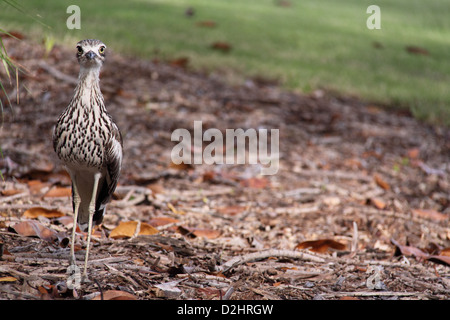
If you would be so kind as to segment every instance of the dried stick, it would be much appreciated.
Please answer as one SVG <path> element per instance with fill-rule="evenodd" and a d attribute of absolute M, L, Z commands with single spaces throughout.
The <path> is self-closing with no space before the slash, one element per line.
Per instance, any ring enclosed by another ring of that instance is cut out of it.
<path fill-rule="evenodd" d="M 266 251 L 251 253 L 241 256 L 235 257 L 229 260 L 218 269 L 222 272 L 227 272 L 232 268 L 245 263 L 260 260 L 266 259 L 270 257 L 285 258 L 297 259 L 310 261 L 320 263 L 326 262 L 326 260 L 322 258 L 300 251 L 271 249 Z"/>

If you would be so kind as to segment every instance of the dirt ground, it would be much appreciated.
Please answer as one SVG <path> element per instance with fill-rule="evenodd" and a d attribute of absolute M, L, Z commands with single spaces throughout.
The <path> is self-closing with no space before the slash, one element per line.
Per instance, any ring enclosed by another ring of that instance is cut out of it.
<path fill-rule="evenodd" d="M 183 59 L 175 61 L 146 61 L 110 53 L 101 75 L 101 87 L 109 110 L 122 132 L 124 141 L 124 161 L 121 179 L 102 226 L 94 235 L 89 264 L 90 282 L 67 290 L 72 210 L 70 196 L 70 181 L 53 151 L 51 133 L 58 116 L 70 101 L 78 72 L 74 49 L 55 46 L 47 56 L 44 47 L 29 40 L 3 39 L 9 54 L 28 71 L 19 77 L 19 104 L 15 104 L 17 92 L 14 85 L 6 87 L 13 102 L 13 112 L 6 110 L 0 136 L 3 156 L 0 160 L 4 181 L 0 185 L 0 299 L 230 299 L 235 300 L 336 299 L 448 299 L 450 295 L 450 227 L 450 129 L 419 123 L 406 112 L 393 111 L 352 98 L 341 98 L 319 89 L 309 96 L 287 91 L 270 81 L 252 79 L 241 85 L 227 84 L 219 73 L 204 74 L 190 70 Z M 171 141 L 171 134 L 177 127 L 193 131 L 195 121 L 202 121 L 203 129 L 279 129 L 280 167 L 277 174 L 261 176 L 259 164 L 227 165 L 172 165 L 170 154 L 177 142 Z M 86 234 L 78 232 L 76 245 L 78 266 L 82 268 Z M 134 228 L 126 233 L 123 222 Z"/>

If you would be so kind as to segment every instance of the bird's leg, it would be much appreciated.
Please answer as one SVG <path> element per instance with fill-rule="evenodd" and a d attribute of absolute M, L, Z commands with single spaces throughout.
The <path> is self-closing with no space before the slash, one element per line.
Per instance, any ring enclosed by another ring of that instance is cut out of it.
<path fill-rule="evenodd" d="M 71 250 L 70 265 L 76 265 L 75 248 L 75 240 L 77 223 L 80 204 L 81 203 L 81 199 L 79 195 L 77 187 L 73 176 L 72 179 L 73 198 L 74 206 L 74 217 L 73 228 L 71 246 Z"/>
<path fill-rule="evenodd" d="M 85 260 L 83 275 L 83 278 L 87 280 L 87 267 L 89 254 L 91 235 L 92 231 L 93 217 L 95 212 L 95 208 L 97 195 L 97 191 L 99 182 L 101 175 L 100 173 L 96 173 L 94 177 L 94 181 L 92 193 L 92 197 L 89 206 L 89 213 L 88 232 L 87 245 L 86 249 Z"/>

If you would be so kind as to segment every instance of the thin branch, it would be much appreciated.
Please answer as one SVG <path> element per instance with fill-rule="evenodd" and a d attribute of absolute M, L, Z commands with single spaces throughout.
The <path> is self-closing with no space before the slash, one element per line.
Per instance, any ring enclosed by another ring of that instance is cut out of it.
<path fill-rule="evenodd" d="M 282 258 L 287 258 L 304 260 L 319 263 L 325 263 L 326 260 L 311 254 L 306 253 L 302 251 L 286 250 L 271 249 L 266 251 L 251 253 L 241 256 L 235 257 L 227 261 L 227 262 L 218 268 L 222 272 L 226 272 L 235 267 L 242 264 L 255 261 L 266 259 L 271 257 Z"/>

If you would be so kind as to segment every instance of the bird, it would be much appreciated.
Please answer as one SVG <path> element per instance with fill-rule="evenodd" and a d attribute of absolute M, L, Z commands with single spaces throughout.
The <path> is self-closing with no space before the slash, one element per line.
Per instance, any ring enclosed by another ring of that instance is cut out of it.
<path fill-rule="evenodd" d="M 122 134 L 105 107 L 104 99 L 100 89 L 100 71 L 105 59 L 106 45 L 98 39 L 87 39 L 78 42 L 76 46 L 76 57 L 80 66 L 78 80 L 71 100 L 59 117 L 53 130 L 53 147 L 56 154 L 62 162 L 71 178 L 72 190 L 72 202 L 74 218 L 70 255 L 70 265 L 76 265 L 76 260 L 74 248 L 77 222 L 82 231 L 87 231 L 87 243 L 82 277 L 88 282 L 87 269 L 90 243 L 93 226 L 101 223 L 105 214 L 106 205 L 110 202 L 117 185 L 122 167 L 123 151 L 123 145 Z"/>

